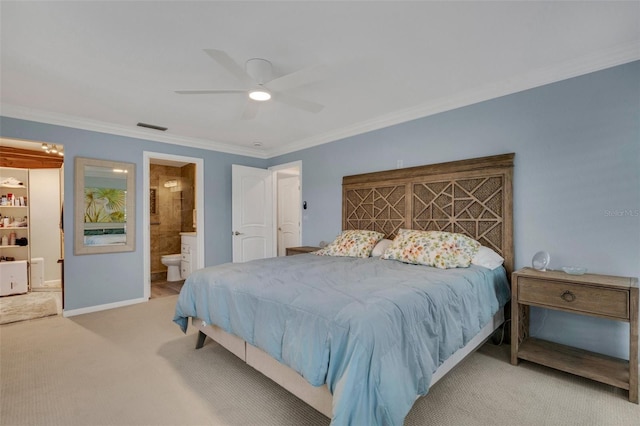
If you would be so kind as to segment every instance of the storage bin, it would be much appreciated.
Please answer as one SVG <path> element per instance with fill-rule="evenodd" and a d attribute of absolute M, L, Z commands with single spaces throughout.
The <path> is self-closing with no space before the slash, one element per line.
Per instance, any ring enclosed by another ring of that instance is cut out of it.
<path fill-rule="evenodd" d="M 19 261 L 0 262 L 0 296 L 5 296 L 10 295 L 28 293 L 27 260 L 17 260 Z"/>

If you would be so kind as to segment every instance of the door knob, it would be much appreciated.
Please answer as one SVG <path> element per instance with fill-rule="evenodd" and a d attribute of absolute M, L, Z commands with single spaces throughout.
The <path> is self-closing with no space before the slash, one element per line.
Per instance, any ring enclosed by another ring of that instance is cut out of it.
<path fill-rule="evenodd" d="M 237 231 L 233 232 L 232 230 L 232 235 L 236 236 L 240 235 L 244 234 L 242 233 Z"/>

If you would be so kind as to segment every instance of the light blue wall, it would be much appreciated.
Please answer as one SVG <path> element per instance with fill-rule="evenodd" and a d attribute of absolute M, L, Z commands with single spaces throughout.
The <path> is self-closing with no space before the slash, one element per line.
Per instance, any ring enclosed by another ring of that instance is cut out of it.
<path fill-rule="evenodd" d="M 551 252 L 553 269 L 565 265 L 583 265 L 593 272 L 640 277 L 640 86 L 640 61 L 413 121 L 268 160 L 262 160 L 7 118 L 0 120 L 0 134 L 5 137 L 59 143 L 65 145 L 65 223 L 72 224 L 73 188 L 72 159 L 80 156 L 136 163 L 137 188 L 142 186 L 142 152 L 146 150 L 203 158 L 205 169 L 205 226 L 207 234 L 205 264 L 210 265 L 231 261 L 231 164 L 265 167 L 302 159 L 303 199 L 309 203 L 303 218 L 303 244 L 314 245 L 323 240 L 331 240 L 341 229 L 341 176 L 395 168 L 397 160 L 403 160 L 405 167 L 511 152 L 516 152 L 514 179 L 514 214 L 516 267 L 528 266 L 535 251 L 544 250 Z M 73 257 L 73 234 L 68 224 L 66 233 L 65 256 L 67 310 L 139 298 L 143 296 L 142 235 L 141 225 L 137 230 L 137 249 L 132 253 Z M 534 335 L 620 357 L 628 357 L 628 326 L 622 323 L 534 309 L 532 313 L 532 330 Z M 142 206 L 142 193 L 138 190 L 137 203 Z M 138 208 L 137 221 L 142 224 L 142 212 Z"/>
<path fill-rule="evenodd" d="M 530 259 L 539 249 L 550 252 L 552 269 L 567 265 L 586 266 L 591 272 L 639 277 L 640 271 L 640 61 L 625 65 L 356 136 L 271 159 L 270 166 L 302 159 L 302 178 L 303 198 L 309 205 L 303 216 L 303 245 L 317 245 L 320 240 L 331 241 L 341 230 L 341 176 L 395 168 L 398 160 L 403 160 L 405 167 L 505 153 L 515 152 L 514 189 L 514 223 L 516 268 L 530 265 Z M 537 336 L 621 357 L 628 357 L 628 324 L 534 309 L 532 313 L 532 332 Z"/>
<path fill-rule="evenodd" d="M 136 206 L 143 206 L 143 151 L 148 151 L 179 155 L 204 159 L 204 223 L 206 236 L 205 245 L 205 266 L 231 261 L 231 164 L 266 168 L 266 160 L 155 142 L 16 119 L 0 117 L 0 133 L 2 137 L 48 142 L 64 145 L 65 157 L 64 207 L 65 233 L 65 310 L 72 310 L 142 298 L 144 293 L 143 247 L 142 234 L 143 213 L 141 208 L 136 208 L 136 248 L 134 252 L 77 256 L 73 255 L 73 225 L 74 184 L 73 161 L 76 156 L 136 163 Z M 60 213 L 51 212 L 54 216 Z"/>

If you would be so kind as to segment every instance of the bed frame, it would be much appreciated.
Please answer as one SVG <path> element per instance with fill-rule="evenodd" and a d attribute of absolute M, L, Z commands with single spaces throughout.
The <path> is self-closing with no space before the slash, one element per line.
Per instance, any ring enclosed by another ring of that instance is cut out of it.
<path fill-rule="evenodd" d="M 343 177 L 342 230 L 355 229 L 375 230 L 384 233 L 387 238 L 393 238 L 400 228 L 444 231 L 462 233 L 493 249 L 504 258 L 508 278 L 513 269 L 512 178 L 514 153 L 438 164 Z M 326 386 L 314 387 L 292 369 L 280 363 L 258 348 L 216 326 L 207 324 L 197 318 L 193 318 L 192 323 L 199 331 L 196 348 L 202 348 L 207 335 L 250 365 L 328 417 L 332 418 L 332 396 Z M 504 311 L 500 310 L 494 317 L 470 342 L 447 359 L 433 374 L 431 385 L 435 383 L 467 356 L 483 344 L 504 321 Z"/>
<path fill-rule="evenodd" d="M 494 156 L 343 177 L 343 200 L 342 229 L 367 229 L 384 233 L 391 240 L 400 228 L 454 232 L 466 235 L 493 249 L 505 259 L 505 266 L 509 275 L 513 270 L 512 180 L 514 153 Z"/>

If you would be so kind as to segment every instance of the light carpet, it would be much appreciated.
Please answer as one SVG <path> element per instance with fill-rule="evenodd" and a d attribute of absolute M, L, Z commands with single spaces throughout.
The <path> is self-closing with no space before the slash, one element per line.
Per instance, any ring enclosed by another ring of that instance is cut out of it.
<path fill-rule="evenodd" d="M 0 298 L 0 324 L 5 324 L 44 317 L 58 314 L 58 305 L 55 294 L 47 292 L 33 292 L 22 295 L 5 296 Z"/>
<path fill-rule="evenodd" d="M 172 321 L 176 295 L 141 304 L 69 318 L 58 316 L 0 326 L 0 424 L 6 425 L 329 425 L 329 420 L 210 340 L 199 350 L 195 350 L 196 335 L 192 326 L 185 337 Z M 509 347 L 487 344 L 467 359 L 433 387 L 429 394 L 416 402 L 404 423 L 409 426 L 428 425 L 581 425 L 616 426 L 640 424 L 640 406 L 628 402 L 626 392 L 595 382 L 525 362 L 516 367 L 509 364 Z"/>

